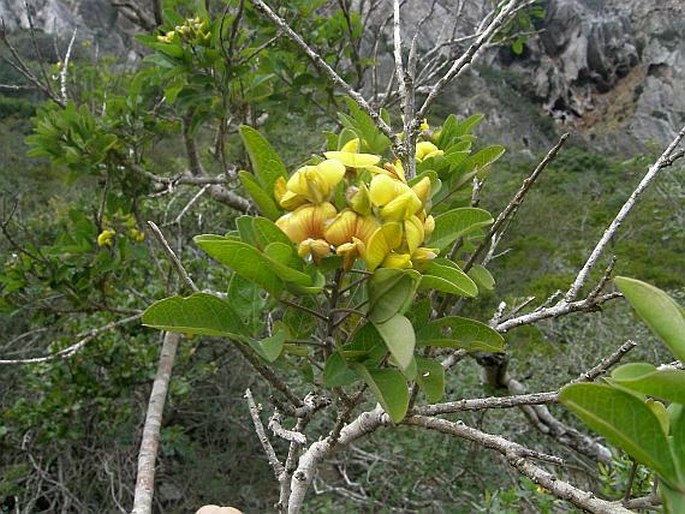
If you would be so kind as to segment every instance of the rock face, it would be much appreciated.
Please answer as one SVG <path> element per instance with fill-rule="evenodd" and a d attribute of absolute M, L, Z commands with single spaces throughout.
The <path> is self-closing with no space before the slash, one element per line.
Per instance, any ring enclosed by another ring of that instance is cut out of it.
<path fill-rule="evenodd" d="M 685 122 L 685 20 L 685 2 L 681 0 L 545 0 L 545 18 L 535 25 L 540 35 L 529 37 L 521 54 L 516 56 L 508 47 L 492 51 L 444 97 L 444 111 L 462 114 L 485 112 L 492 135 L 509 146 L 523 146 L 540 149 L 549 145 L 559 130 L 573 129 L 593 146 L 606 149 L 634 151 L 636 145 L 668 143 Z M 68 38 L 77 26 L 80 38 L 97 39 L 102 46 L 121 51 L 129 48 L 126 23 L 107 0 L 30 0 L 34 23 L 38 29 Z M 452 26 L 444 20 L 459 19 L 459 34 L 470 34 L 490 4 L 484 0 L 442 0 L 435 4 L 434 15 L 422 25 L 420 44 L 426 51 L 450 36 Z M 0 13 L 10 30 L 29 27 L 24 0 L 0 0 Z M 431 2 L 407 2 L 404 8 L 405 34 L 412 34 Z"/>

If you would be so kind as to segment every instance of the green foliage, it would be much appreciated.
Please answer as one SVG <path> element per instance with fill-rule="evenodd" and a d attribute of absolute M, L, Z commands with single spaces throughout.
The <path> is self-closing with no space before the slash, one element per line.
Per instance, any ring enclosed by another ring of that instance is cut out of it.
<path fill-rule="evenodd" d="M 560 401 L 592 428 L 623 449 L 640 462 L 655 470 L 662 482 L 660 493 L 666 507 L 666 512 L 679 512 L 685 500 L 685 448 L 682 443 L 685 438 L 683 407 L 685 387 L 685 371 L 677 369 L 659 369 L 647 363 L 625 364 L 613 371 L 607 385 L 593 384 L 575 384 L 564 387 L 560 393 Z M 681 332 L 677 327 L 683 323 L 683 310 L 665 293 L 659 289 L 637 280 L 618 276 L 616 282 L 628 300 L 655 333 L 660 335 L 673 352 L 681 351 Z M 646 397 L 658 398 L 672 402 L 668 409 L 661 403 Z"/>

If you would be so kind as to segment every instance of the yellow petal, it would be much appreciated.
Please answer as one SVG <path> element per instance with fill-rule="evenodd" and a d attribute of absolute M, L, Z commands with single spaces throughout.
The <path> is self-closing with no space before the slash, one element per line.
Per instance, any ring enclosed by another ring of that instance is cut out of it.
<path fill-rule="evenodd" d="M 425 177 L 422 179 L 411 188 L 416 194 L 424 205 L 430 197 L 431 189 L 431 182 L 429 177 Z"/>
<path fill-rule="evenodd" d="M 356 232 L 358 214 L 350 209 L 346 209 L 341 212 L 329 223 L 324 232 L 324 236 L 327 241 L 335 246 L 351 241 Z"/>
<path fill-rule="evenodd" d="M 308 204 L 300 207 L 293 211 L 282 216 L 276 221 L 276 225 L 295 243 L 299 243 L 308 238 L 322 239 L 326 223 L 335 217 L 337 212 L 334 206 L 329 203 L 324 203 L 319 205 L 314 205 Z"/>
<path fill-rule="evenodd" d="M 370 272 L 375 270 L 383 261 L 390 252 L 401 244 L 402 236 L 402 228 L 400 223 L 394 222 L 384 224 L 373 233 L 365 247 L 363 257 Z"/>
<path fill-rule="evenodd" d="M 394 178 L 402 182 L 406 183 L 406 179 L 404 169 L 402 164 L 399 159 L 395 159 L 392 163 L 385 163 L 384 167 L 391 175 Z"/>
<path fill-rule="evenodd" d="M 323 181 L 329 188 L 331 190 L 336 187 L 345 175 L 345 168 L 339 160 L 328 159 L 318 164 L 316 168 Z"/>
<path fill-rule="evenodd" d="M 298 247 L 298 255 L 303 258 L 311 257 L 317 264 L 322 258 L 331 254 L 331 250 L 330 245 L 325 240 L 309 238 L 301 242 Z"/>
<path fill-rule="evenodd" d="M 377 206 L 383 206 L 385 205 L 402 194 L 410 190 L 407 185 L 384 174 L 378 174 L 373 177 L 370 184 L 369 190 L 371 202 Z"/>
<path fill-rule="evenodd" d="M 341 163 L 345 166 L 351 168 L 364 168 L 375 165 L 381 160 L 380 156 L 370 154 L 342 151 L 336 151 L 324 152 L 324 155 L 327 159 L 334 160 Z"/>
<path fill-rule="evenodd" d="M 405 236 L 408 249 L 410 254 L 413 254 L 424 240 L 424 229 L 423 224 L 418 217 L 412 216 L 404 222 Z"/>
<path fill-rule="evenodd" d="M 436 258 L 440 250 L 436 248 L 421 247 L 416 249 L 416 251 L 412 253 L 411 259 L 414 266 L 419 269 L 424 266 L 432 260 Z"/>
<path fill-rule="evenodd" d="M 416 144 L 416 159 L 418 163 L 427 158 L 439 155 L 443 155 L 443 151 L 438 148 L 437 146 L 430 142 L 426 141 L 423 141 Z"/>
<path fill-rule="evenodd" d="M 354 138 L 346 142 L 340 150 L 342 152 L 355 153 L 359 153 L 360 145 L 360 139 L 358 138 Z"/>
<path fill-rule="evenodd" d="M 382 207 L 380 213 L 382 218 L 398 221 L 407 219 L 421 210 L 423 206 L 421 202 L 414 192 L 407 187 L 407 191 L 398 196 Z"/>
<path fill-rule="evenodd" d="M 367 216 L 363 217 L 358 217 L 355 232 L 355 237 L 359 239 L 365 243 L 367 243 L 375 231 L 380 227 L 380 223 L 376 217 L 372 216 Z"/>
<path fill-rule="evenodd" d="M 383 261 L 381 267 L 388 268 L 397 268 L 402 269 L 407 268 L 411 268 L 412 266 L 411 256 L 408 254 L 403 254 L 389 253 Z"/>
<path fill-rule="evenodd" d="M 352 242 L 345 243 L 337 247 L 336 254 L 343 258 L 343 269 L 348 270 L 352 268 L 355 260 L 359 257 L 364 246 L 360 240 L 353 238 Z"/>
<path fill-rule="evenodd" d="M 428 215 L 425 220 L 424 223 L 424 240 L 428 241 L 430 238 L 435 228 L 435 220 L 433 216 L 432 215 Z"/>

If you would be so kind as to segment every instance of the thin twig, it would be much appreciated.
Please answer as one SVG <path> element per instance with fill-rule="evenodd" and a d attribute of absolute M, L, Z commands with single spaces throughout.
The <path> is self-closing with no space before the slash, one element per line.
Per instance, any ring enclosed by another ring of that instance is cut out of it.
<path fill-rule="evenodd" d="M 179 276 L 188 287 L 194 292 L 198 292 L 199 290 L 185 269 L 179 258 L 176 255 L 164 237 L 161 231 L 155 223 L 149 220 L 147 223 L 158 241 L 166 253 Z"/>
<path fill-rule="evenodd" d="M 361 94 L 357 92 L 315 51 L 304 41 L 302 37 L 298 34 L 262 0 L 250 0 L 257 10 L 272 21 L 281 31 L 307 55 L 319 71 L 333 83 L 339 87 L 359 105 L 361 109 L 367 113 L 374 121 L 378 128 L 387 136 L 394 139 L 394 134 L 391 127 L 382 119 L 379 113 L 372 108 Z"/>
<path fill-rule="evenodd" d="M 530 190 L 538 178 L 552 160 L 553 161 L 559 151 L 568 138 L 570 133 L 564 133 L 555 146 L 549 151 L 532 172 L 522 183 L 519 189 L 505 208 L 499 215 L 480 244 L 472 254 L 463 268 L 466 273 L 475 263 L 477 258 L 508 219 L 516 214 L 526 195 Z"/>
<path fill-rule="evenodd" d="M 250 389 L 247 388 L 244 396 L 247 402 L 253 423 L 260 442 L 270 464 L 277 479 L 285 472 L 285 468 L 278 458 L 272 445 L 266 433 L 260 418 L 260 412 L 261 408 L 256 404 Z"/>
<path fill-rule="evenodd" d="M 72 356 L 81 350 L 87 344 L 96 337 L 101 334 L 140 319 L 143 313 L 138 313 L 133 315 L 88 331 L 79 335 L 82 338 L 74 344 L 55 353 L 47 356 L 21 359 L 0 359 L 0 365 L 7 364 L 33 364 L 42 363 L 62 358 L 67 358 Z"/>
<path fill-rule="evenodd" d="M 674 152 L 685 135 L 685 126 L 683 126 L 677 135 L 660 156 L 649 168 L 643 178 L 619 211 L 599 240 L 584 265 L 578 273 L 573 283 L 565 295 L 564 301 L 569 302 L 573 301 L 584 284 L 590 272 L 606 246 L 613 237 L 644 191 L 655 178 L 660 170 L 673 164 L 674 161 L 685 155 L 685 151 Z"/>

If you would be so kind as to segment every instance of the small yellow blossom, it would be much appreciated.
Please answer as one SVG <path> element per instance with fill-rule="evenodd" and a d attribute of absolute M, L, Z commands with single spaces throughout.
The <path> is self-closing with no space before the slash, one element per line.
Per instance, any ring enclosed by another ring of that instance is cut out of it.
<path fill-rule="evenodd" d="M 140 231 L 135 228 L 131 228 L 128 233 L 130 238 L 131 239 L 136 242 L 140 242 L 144 241 L 145 237 L 145 234 L 141 231 Z"/>
<path fill-rule="evenodd" d="M 324 152 L 324 156 L 328 159 L 333 159 L 338 161 L 345 165 L 346 167 L 355 169 L 364 168 L 375 165 L 381 160 L 380 156 L 371 154 L 359 153 L 360 142 L 358 138 L 356 138 L 349 141 L 338 151 L 334 151 Z"/>
<path fill-rule="evenodd" d="M 322 239 L 307 238 L 298 245 L 298 255 L 305 259 L 311 257 L 315 263 L 319 263 L 321 259 L 330 255 L 331 253 L 331 247 L 329 243 Z"/>
<path fill-rule="evenodd" d="M 294 211 L 281 216 L 275 223 L 294 243 L 300 243 L 308 238 L 319 239 L 323 238 L 324 229 L 328 221 L 336 217 L 337 211 L 333 205 L 329 203 L 323 203 L 318 205 L 307 204 L 299 207 Z"/>
<path fill-rule="evenodd" d="M 328 159 L 315 166 L 304 166 L 296 171 L 286 183 L 287 190 L 300 196 L 315 204 L 320 204 L 328 201 L 333 191 L 342 179 L 345 173 L 345 167 L 340 161 Z"/>
<path fill-rule="evenodd" d="M 443 155 L 444 152 L 431 142 L 423 141 L 416 144 L 416 161 L 421 162 L 427 158 L 432 157 L 439 156 Z"/>
<path fill-rule="evenodd" d="M 424 118 L 421 123 L 419 128 L 420 128 L 421 131 L 428 131 L 430 128 L 429 123 L 428 125 L 427 119 Z"/>
<path fill-rule="evenodd" d="M 105 229 L 98 235 L 97 239 L 97 243 L 99 247 L 106 246 L 111 246 L 113 242 L 113 239 L 116 234 L 116 231 L 112 229 Z"/>

